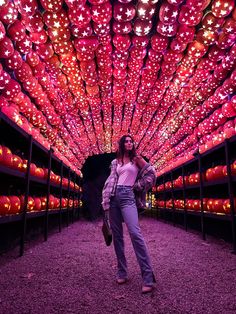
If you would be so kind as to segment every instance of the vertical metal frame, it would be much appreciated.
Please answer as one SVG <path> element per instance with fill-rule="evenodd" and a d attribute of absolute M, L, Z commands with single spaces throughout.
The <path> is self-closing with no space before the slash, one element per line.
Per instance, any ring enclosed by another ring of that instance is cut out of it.
<path fill-rule="evenodd" d="M 79 201 L 78 206 L 78 220 L 80 217 L 80 212 L 81 210 L 80 203 L 82 196 L 82 190 L 81 192 L 82 186 L 82 177 L 79 177 L 79 181 L 78 183 L 79 187 L 78 196 L 78 203 Z"/>
<path fill-rule="evenodd" d="M 167 219 L 166 216 L 167 216 L 166 213 L 166 194 L 165 179 L 165 174 L 163 174 L 163 180 L 164 188 L 163 192 L 164 202 L 164 219 L 166 220 Z"/>
<path fill-rule="evenodd" d="M 184 166 L 182 166 L 182 172 L 183 188 L 183 192 L 184 208 L 184 227 L 187 232 L 187 216 L 186 201 L 186 192 L 185 177 L 184 179 L 185 175 Z"/>
<path fill-rule="evenodd" d="M 234 204 L 234 198 L 233 189 L 232 176 L 230 164 L 230 152 L 229 143 L 227 139 L 225 141 L 225 152 L 227 171 L 228 190 L 228 193 L 230 202 L 231 214 L 230 212 L 231 220 L 232 237 L 233 243 L 233 253 L 236 254 L 236 220 Z"/>
<path fill-rule="evenodd" d="M 176 225 L 175 218 L 176 218 L 176 214 L 174 201 L 174 197 L 173 184 L 173 173 L 172 170 L 170 174 L 171 176 L 171 189 L 172 205 L 172 221 L 174 226 Z"/>
<path fill-rule="evenodd" d="M 33 143 L 32 135 L 30 135 L 29 138 L 28 158 L 27 167 L 26 177 L 25 188 L 25 193 L 23 210 L 22 223 L 22 227 L 20 243 L 20 256 L 22 256 L 24 252 L 25 238 L 26 234 L 27 220 L 27 215 L 28 199 L 29 195 L 30 177 L 30 168 L 32 157 L 32 141 Z"/>
<path fill-rule="evenodd" d="M 73 183 L 74 181 L 73 190 L 73 202 L 72 217 L 72 224 L 74 222 L 75 216 L 75 208 L 74 204 L 75 198 L 75 188 L 76 174 L 74 170 L 74 179 Z"/>
<path fill-rule="evenodd" d="M 198 152 L 197 156 L 198 160 L 198 168 L 200 176 L 200 195 L 201 213 L 201 225 L 202 237 L 204 241 L 206 238 L 205 228 L 204 213 L 203 203 L 204 191 L 203 175 L 203 171 L 202 164 L 201 154 Z"/>
<path fill-rule="evenodd" d="M 48 168 L 47 185 L 47 197 L 46 206 L 45 217 L 44 234 L 44 241 L 47 241 L 48 237 L 48 229 L 49 211 L 49 205 L 50 187 L 50 182 L 51 166 L 52 154 L 52 150 L 51 147 L 48 153 Z"/>
<path fill-rule="evenodd" d="M 158 197 L 158 193 L 157 189 L 158 183 L 156 182 L 155 186 L 156 190 L 155 195 L 155 199 L 156 201 Z M 155 207 L 156 207 L 156 219 L 160 218 L 159 217 L 159 213 L 157 203 Z"/>
<path fill-rule="evenodd" d="M 67 197 L 68 198 L 67 209 L 67 228 L 69 225 L 69 204 L 70 192 L 70 188 L 71 174 L 71 170 L 69 167 L 68 182 Z"/>
<path fill-rule="evenodd" d="M 61 160 L 60 165 L 60 179 L 61 177 L 60 184 L 60 202 L 59 217 L 59 232 L 61 232 L 62 224 L 62 187 L 63 171 L 63 163 Z"/>

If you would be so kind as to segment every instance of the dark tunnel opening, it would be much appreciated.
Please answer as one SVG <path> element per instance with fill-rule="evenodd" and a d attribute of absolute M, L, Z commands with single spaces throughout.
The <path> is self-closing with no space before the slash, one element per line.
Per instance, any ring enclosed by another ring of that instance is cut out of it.
<path fill-rule="evenodd" d="M 83 205 L 83 216 L 90 220 L 95 220 L 102 215 L 102 208 L 101 204 L 102 198 L 102 190 L 107 177 L 109 176 L 110 170 L 109 166 L 110 166 L 111 161 L 115 158 L 116 154 L 112 153 L 108 154 L 95 155 L 88 158 L 82 168 L 83 178 L 83 199 L 82 197 Z"/>

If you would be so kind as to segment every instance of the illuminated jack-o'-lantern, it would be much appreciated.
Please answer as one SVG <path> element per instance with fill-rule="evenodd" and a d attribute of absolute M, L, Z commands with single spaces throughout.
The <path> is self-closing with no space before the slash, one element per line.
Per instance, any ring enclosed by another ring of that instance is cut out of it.
<path fill-rule="evenodd" d="M 10 196 L 8 197 L 10 201 L 11 206 L 10 204 L 10 207 L 9 214 L 15 214 L 20 213 L 21 209 L 21 202 L 19 197 L 15 196 Z"/>
<path fill-rule="evenodd" d="M 5 215 L 10 213 L 11 203 L 10 199 L 6 196 L 0 196 L 0 215 Z"/>

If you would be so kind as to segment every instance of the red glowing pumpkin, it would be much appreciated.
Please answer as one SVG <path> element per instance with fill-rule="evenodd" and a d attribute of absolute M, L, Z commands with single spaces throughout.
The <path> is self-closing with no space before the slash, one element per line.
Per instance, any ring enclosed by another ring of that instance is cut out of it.
<path fill-rule="evenodd" d="M 5 215 L 9 213 L 11 205 L 10 199 L 6 196 L 0 196 L 0 215 Z"/>
<path fill-rule="evenodd" d="M 69 208 L 72 208 L 73 206 L 73 199 L 69 199 Z"/>
<path fill-rule="evenodd" d="M 224 213 L 223 204 L 224 200 L 222 199 L 215 199 L 213 202 L 213 211 L 219 213 Z"/>
<path fill-rule="evenodd" d="M 186 202 L 186 208 L 190 210 L 193 210 L 193 206 L 194 200 L 190 199 L 187 199 Z"/>
<path fill-rule="evenodd" d="M 21 210 L 21 202 L 19 197 L 17 196 L 10 196 L 8 197 L 9 199 L 11 204 L 9 212 L 11 214 L 16 214 L 20 212 Z"/>
<path fill-rule="evenodd" d="M 13 157 L 12 153 L 10 149 L 4 146 L 2 146 L 0 150 L 0 163 L 8 167 L 12 167 L 13 161 Z"/>
<path fill-rule="evenodd" d="M 34 174 L 35 172 L 35 176 L 36 176 L 43 179 L 44 177 L 44 169 L 39 167 L 36 167 Z"/>
<path fill-rule="evenodd" d="M 213 168 L 209 168 L 206 170 L 205 179 L 206 177 L 206 181 L 210 181 L 213 180 L 214 173 L 214 169 Z"/>
<path fill-rule="evenodd" d="M 231 171 L 232 175 L 236 175 L 236 160 L 231 164 L 230 168 L 231 166 Z"/>
<path fill-rule="evenodd" d="M 55 199 L 53 195 L 49 195 L 49 209 L 54 209 L 55 203 Z"/>
<path fill-rule="evenodd" d="M 42 202 L 40 198 L 41 197 L 34 197 L 34 210 L 36 211 L 40 211 L 42 207 Z"/>
<path fill-rule="evenodd" d="M 196 211 L 199 211 L 201 207 L 201 203 L 200 200 L 197 199 L 193 200 L 193 202 L 192 209 Z"/>
<path fill-rule="evenodd" d="M 22 171 L 22 160 L 19 156 L 15 155 L 11 156 L 13 157 L 12 160 L 12 167 L 16 169 L 17 170 Z"/>
<path fill-rule="evenodd" d="M 213 205 L 214 199 L 211 198 L 207 200 L 207 211 L 213 212 L 211 211 L 215 210 L 213 209 Z"/>
<path fill-rule="evenodd" d="M 60 199 L 55 197 L 54 200 L 54 208 L 58 209 L 60 206 Z"/>
<path fill-rule="evenodd" d="M 45 210 L 47 206 L 47 197 L 43 196 L 45 197 L 40 197 L 41 203 L 41 210 Z"/>
<path fill-rule="evenodd" d="M 30 196 L 28 196 L 27 211 L 29 211 L 29 212 L 34 210 L 34 204 L 35 206 L 34 199 Z M 21 207 L 23 211 L 24 209 L 24 207 L 25 197 L 26 196 L 22 195 L 19 197 L 21 202 Z"/>
<path fill-rule="evenodd" d="M 31 163 L 30 166 L 30 175 L 35 176 L 36 175 L 36 171 L 37 167 L 34 163 Z"/>
<path fill-rule="evenodd" d="M 214 167 L 213 170 L 213 174 L 212 178 L 213 180 L 222 178 L 223 176 L 224 178 L 223 169 L 224 167 L 219 165 L 219 166 Z"/>

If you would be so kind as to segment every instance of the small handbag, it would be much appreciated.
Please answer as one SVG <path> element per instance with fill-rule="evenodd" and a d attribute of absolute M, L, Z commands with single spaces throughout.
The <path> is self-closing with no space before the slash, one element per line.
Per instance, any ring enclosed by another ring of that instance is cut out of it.
<path fill-rule="evenodd" d="M 105 216 L 103 219 L 102 231 L 106 245 L 109 246 L 111 245 L 112 241 L 112 233 L 110 225 L 108 220 Z"/>

